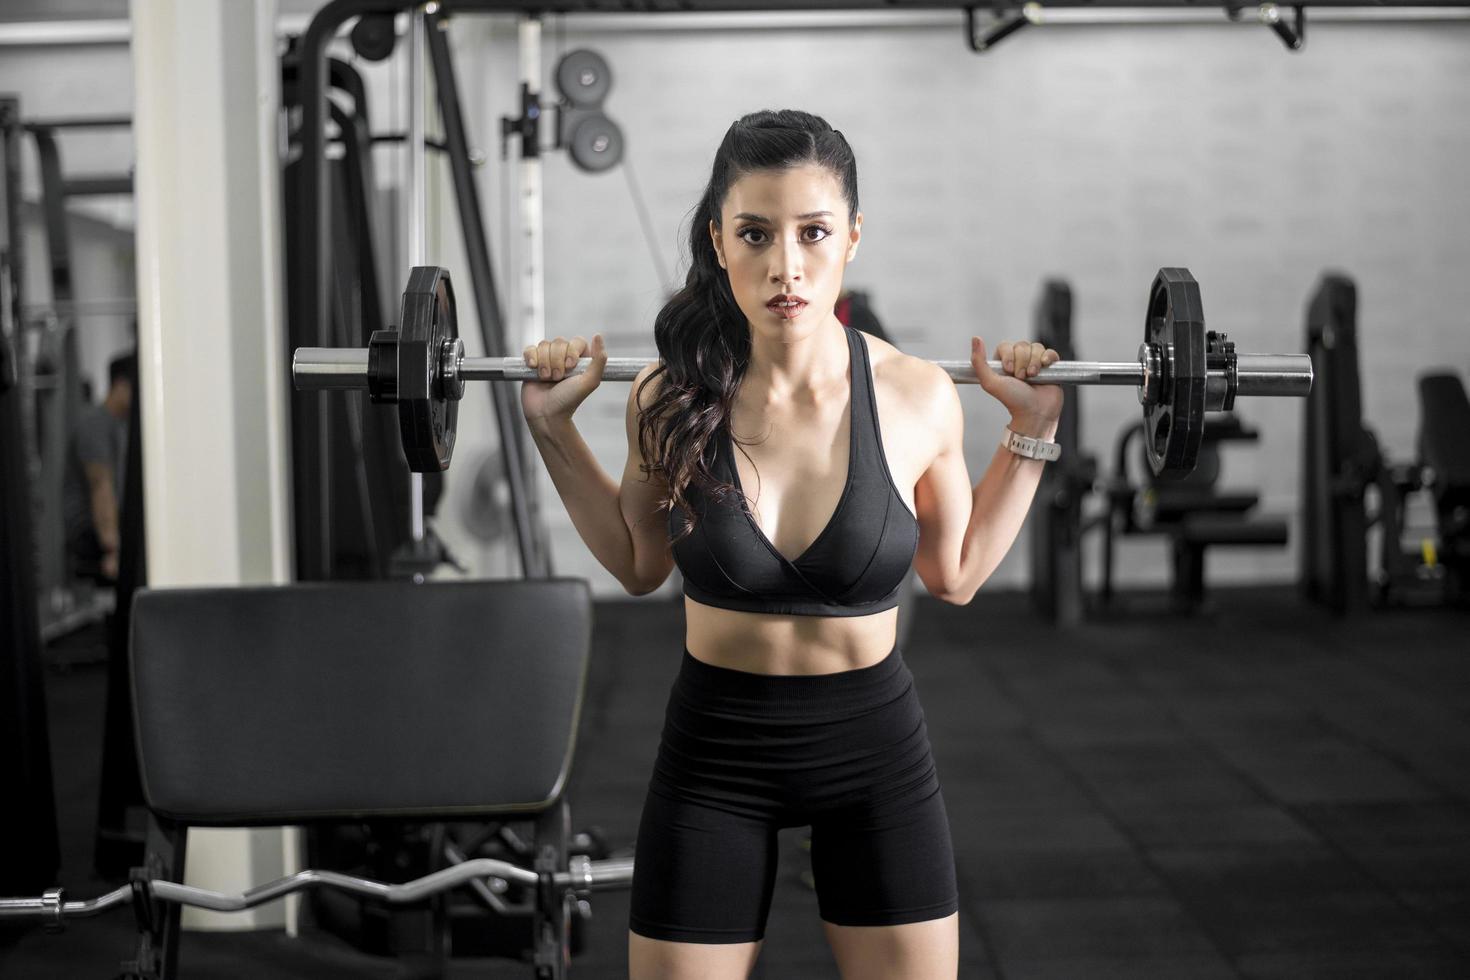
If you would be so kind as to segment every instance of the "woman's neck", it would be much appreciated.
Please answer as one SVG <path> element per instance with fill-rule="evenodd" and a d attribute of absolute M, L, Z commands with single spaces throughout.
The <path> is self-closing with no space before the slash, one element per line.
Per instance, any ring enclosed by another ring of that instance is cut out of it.
<path fill-rule="evenodd" d="M 742 385 L 750 396 L 766 404 L 788 404 L 798 401 L 814 401 L 821 395 L 845 384 L 849 360 L 844 326 L 834 315 L 819 326 L 798 337 L 772 330 L 767 336 L 752 328 L 751 360 Z"/>

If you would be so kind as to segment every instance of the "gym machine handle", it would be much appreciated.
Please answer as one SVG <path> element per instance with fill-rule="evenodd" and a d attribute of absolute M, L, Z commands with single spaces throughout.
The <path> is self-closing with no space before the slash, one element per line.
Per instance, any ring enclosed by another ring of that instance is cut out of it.
<path fill-rule="evenodd" d="M 146 881 L 147 891 L 157 900 L 222 912 L 243 911 L 299 891 L 320 887 L 349 892 L 397 905 L 412 903 L 458 886 L 494 877 L 526 886 L 536 886 L 541 878 L 537 872 L 500 860 L 479 857 L 404 883 L 390 884 L 331 871 L 309 869 L 238 893 L 217 892 L 164 880 Z M 61 888 L 49 890 L 38 898 L 0 898 L 0 920 L 42 920 L 47 928 L 60 930 L 69 918 L 90 917 L 133 902 L 133 885 L 124 886 L 90 900 L 66 902 Z M 582 854 L 571 857 L 568 870 L 551 874 L 553 887 L 573 890 L 580 898 L 594 890 L 625 887 L 632 879 L 633 858 L 620 858 L 592 861 Z"/>
<path fill-rule="evenodd" d="M 1311 389 L 1312 361 L 1306 354 L 1260 354 L 1238 353 L 1236 357 L 1236 396 L 1304 397 Z M 296 349 L 291 369 L 297 390 L 369 389 L 369 352 L 367 348 L 303 348 Z M 1059 361 L 1040 370 L 1037 375 L 1024 380 L 1034 384 L 1118 386 L 1142 387 L 1146 371 L 1142 360 L 1134 362 Z M 496 381 L 539 380 L 536 369 L 527 366 L 521 357 L 460 357 L 455 358 L 459 381 Z M 655 362 L 646 358 L 608 357 L 603 374 L 604 381 L 621 382 L 634 380 L 640 371 Z M 978 379 L 969 360 L 935 360 L 956 384 L 978 384 Z M 583 356 L 563 377 L 585 374 L 593 360 Z M 1001 361 L 987 361 L 995 372 L 1002 372 Z"/>

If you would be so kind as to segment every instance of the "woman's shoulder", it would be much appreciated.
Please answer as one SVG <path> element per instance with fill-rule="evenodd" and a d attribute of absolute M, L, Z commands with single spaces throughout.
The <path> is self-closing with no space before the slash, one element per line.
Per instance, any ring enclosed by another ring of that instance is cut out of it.
<path fill-rule="evenodd" d="M 921 406 L 927 403 L 940 383 L 953 384 L 947 373 L 934 362 L 902 351 L 888 341 L 866 332 L 859 331 L 867 343 L 871 367 L 875 386 L 885 392 L 889 392 L 898 400 L 910 405 Z"/>
<path fill-rule="evenodd" d="M 629 397 L 630 402 L 636 401 L 639 410 L 647 410 L 657 399 L 662 390 L 665 372 L 661 370 L 663 366 L 661 359 L 655 358 L 640 369 L 630 385 L 631 389 Z"/>

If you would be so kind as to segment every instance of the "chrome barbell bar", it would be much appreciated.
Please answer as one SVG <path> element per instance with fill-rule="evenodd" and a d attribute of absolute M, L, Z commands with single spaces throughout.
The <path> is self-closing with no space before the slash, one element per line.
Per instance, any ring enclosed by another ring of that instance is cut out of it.
<path fill-rule="evenodd" d="M 1303 354 L 1262 354 L 1236 353 L 1237 396 L 1302 397 L 1309 393 L 1313 376 L 1310 356 Z M 367 389 L 369 356 L 367 348 L 307 348 L 296 349 L 292 367 L 295 388 L 302 390 Z M 1025 380 L 1034 384 L 1118 386 L 1142 387 L 1146 376 L 1142 357 L 1139 361 L 1110 362 L 1058 361 Z M 522 357 L 469 357 L 452 355 L 443 362 L 445 373 L 462 381 L 511 381 L 540 380 L 536 369 L 526 365 Z M 609 357 L 603 371 L 603 381 L 630 382 L 657 359 L 629 357 Z M 974 384 L 980 382 L 969 360 L 934 360 L 956 384 Z M 589 369 L 593 359 L 583 356 L 563 377 L 580 375 Z M 1001 361 L 987 361 L 996 373 L 1002 370 Z M 446 390 L 457 390 L 459 385 L 445 385 Z"/>

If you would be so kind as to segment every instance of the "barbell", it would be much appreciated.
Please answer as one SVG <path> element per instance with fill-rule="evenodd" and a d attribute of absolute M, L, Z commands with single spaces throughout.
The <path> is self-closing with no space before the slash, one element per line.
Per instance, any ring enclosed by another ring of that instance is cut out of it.
<path fill-rule="evenodd" d="M 1312 361 L 1307 354 L 1239 354 L 1224 333 L 1206 330 L 1197 280 L 1184 268 L 1162 268 L 1151 285 L 1144 321 L 1144 338 L 1135 360 L 1112 362 L 1058 361 L 1025 380 L 1032 384 L 1135 386 L 1144 413 L 1147 456 L 1155 475 L 1184 475 L 1194 468 L 1202 438 L 1206 411 L 1230 411 L 1237 396 L 1306 397 L 1313 383 Z M 448 468 L 456 439 L 457 405 L 468 381 L 538 380 L 537 372 L 520 357 L 466 357 L 457 330 L 455 303 L 449 273 L 441 267 L 414 267 L 403 295 L 399 328 L 374 331 L 366 348 L 297 348 L 291 369 L 297 390 L 366 389 L 372 401 L 398 405 L 403 448 L 411 471 L 434 472 Z M 602 373 L 604 381 L 631 381 L 654 360 L 609 357 Z M 955 383 L 979 383 L 970 360 L 935 360 Z M 589 368 L 593 360 L 584 356 L 564 376 L 578 375 Z M 992 370 L 1001 371 L 999 361 L 989 361 Z"/>
<path fill-rule="evenodd" d="M 327 870 L 308 869 L 240 892 L 218 892 L 164 879 L 136 878 L 133 882 L 88 900 L 68 901 L 62 889 L 49 889 L 41 897 L 0 898 L 0 924 L 9 920 L 36 921 L 53 931 L 61 931 L 68 920 L 95 916 L 119 907 L 136 906 L 140 893 L 156 900 L 219 912 L 244 911 L 304 890 L 325 889 L 347 892 L 396 905 L 412 904 L 456 887 L 497 880 L 536 888 L 545 880 L 552 888 L 568 890 L 583 898 L 595 890 L 619 889 L 630 885 L 635 861 L 627 856 L 594 861 L 584 855 L 572 855 L 565 871 L 541 872 L 496 859 L 473 858 L 404 883 L 389 883 Z"/>

